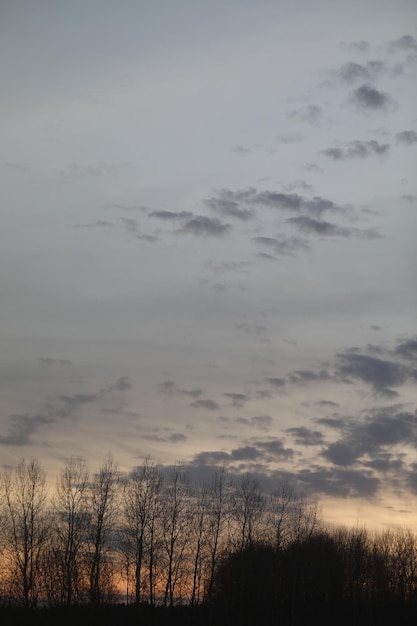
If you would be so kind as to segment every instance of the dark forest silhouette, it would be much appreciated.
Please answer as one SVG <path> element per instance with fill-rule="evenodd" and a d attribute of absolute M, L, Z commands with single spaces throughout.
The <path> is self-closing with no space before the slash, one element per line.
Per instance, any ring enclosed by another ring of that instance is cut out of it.
<path fill-rule="evenodd" d="M 417 623 L 417 537 L 410 529 L 399 529 L 376 533 L 360 528 L 327 528 L 320 518 L 318 503 L 299 495 L 288 483 L 281 483 L 271 496 L 263 494 L 255 477 L 246 474 L 233 483 L 224 467 L 217 470 L 207 485 L 192 485 L 183 466 L 174 466 L 165 473 L 147 459 L 128 475 L 122 475 L 110 455 L 96 474 L 90 475 L 85 462 L 72 458 L 59 474 L 53 494 L 48 493 L 44 471 L 37 460 L 21 461 L 15 470 L 3 472 L 0 483 L 0 614 L 3 624 L 26 623 L 151 624 L 230 624 L 238 626 L 281 624 L 291 626 L 312 624 L 412 624 Z"/>

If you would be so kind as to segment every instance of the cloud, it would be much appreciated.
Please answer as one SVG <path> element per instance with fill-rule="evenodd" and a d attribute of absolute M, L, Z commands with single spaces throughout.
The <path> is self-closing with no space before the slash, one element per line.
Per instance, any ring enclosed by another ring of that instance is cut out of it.
<path fill-rule="evenodd" d="M 291 256 L 295 253 L 301 250 L 307 250 L 309 246 L 306 240 L 296 237 L 289 237 L 282 235 L 275 238 L 259 236 L 252 239 L 254 243 L 270 250 L 276 255 L 280 256 L 282 255 L 287 256 L 287 255 Z"/>
<path fill-rule="evenodd" d="M 239 330 L 244 332 L 248 334 L 261 334 L 267 331 L 266 327 L 262 325 L 251 325 L 243 322 L 235 323 L 235 327 Z"/>
<path fill-rule="evenodd" d="M 77 224 L 73 227 L 79 229 L 101 228 L 109 228 L 113 227 L 113 223 L 103 220 L 98 220 L 94 222 L 86 224 Z"/>
<path fill-rule="evenodd" d="M 365 67 L 357 63 L 347 62 L 340 69 L 338 73 L 339 77 L 343 80 L 347 82 L 353 82 L 357 80 L 365 81 L 369 80 L 370 76 L 369 70 Z"/>
<path fill-rule="evenodd" d="M 241 208 L 238 200 L 230 190 L 224 189 L 219 192 L 218 197 L 214 196 L 205 200 L 205 204 L 212 210 L 226 216 L 235 218 L 244 221 L 248 221 L 254 217 L 254 210 L 246 208 Z"/>
<path fill-rule="evenodd" d="M 200 389 L 194 389 L 188 390 L 182 389 L 178 392 L 182 395 L 184 395 L 188 397 L 196 398 L 200 397 L 203 393 L 204 392 Z"/>
<path fill-rule="evenodd" d="M 302 232 L 308 234 L 314 234 L 324 236 L 337 236 L 348 237 L 353 234 L 353 230 L 349 228 L 340 227 L 334 224 L 324 221 L 316 220 L 306 216 L 301 216 L 287 219 L 286 222 L 295 226 Z"/>
<path fill-rule="evenodd" d="M 307 370 L 297 370 L 290 374 L 289 378 L 292 383 L 302 385 L 310 382 L 319 381 L 326 381 L 331 379 L 331 377 L 327 370 L 323 369 L 319 371 Z"/>
<path fill-rule="evenodd" d="M 307 216 L 300 216 L 287 219 L 286 222 L 298 228 L 302 232 L 306 234 L 312 234 L 327 237 L 348 237 L 355 236 L 370 239 L 376 239 L 382 237 L 374 229 L 360 230 L 362 229 L 342 227 L 326 221 L 316 220 Z"/>
<path fill-rule="evenodd" d="M 406 201 L 407 202 L 412 203 L 412 204 L 417 202 L 417 196 L 410 194 L 405 194 L 401 196 L 401 199 Z"/>
<path fill-rule="evenodd" d="M 82 406 L 86 404 L 92 403 L 98 400 L 100 396 L 100 393 L 93 394 L 83 394 L 63 395 L 59 396 L 59 400 L 65 403 L 69 411 L 75 410 Z"/>
<path fill-rule="evenodd" d="M 276 141 L 279 143 L 286 144 L 298 143 L 302 141 L 303 137 L 301 134 L 281 134 L 276 137 Z"/>
<path fill-rule="evenodd" d="M 139 225 L 137 219 L 133 218 L 126 218 L 122 217 L 118 219 L 124 226 L 126 231 L 136 239 L 144 241 L 147 241 L 152 243 L 158 241 L 158 237 L 151 235 L 142 234 L 140 230 Z"/>
<path fill-rule="evenodd" d="M 339 404 L 333 401 L 326 400 L 322 400 L 315 403 L 316 404 L 319 406 L 338 407 L 339 405 Z"/>
<path fill-rule="evenodd" d="M 359 451 L 354 449 L 347 443 L 343 441 L 339 441 L 331 444 L 322 452 L 322 456 L 336 465 L 347 466 L 352 465 L 356 460 L 360 454 Z"/>
<path fill-rule="evenodd" d="M 396 139 L 397 143 L 408 145 L 412 145 L 416 143 L 417 143 L 417 132 L 413 130 L 406 130 L 400 132 L 396 134 Z"/>
<path fill-rule="evenodd" d="M 196 214 L 194 217 L 186 222 L 182 228 L 176 232 L 180 234 L 190 234 L 203 237 L 210 236 L 222 236 L 230 232 L 231 228 L 230 224 L 223 223 L 218 219 Z"/>
<path fill-rule="evenodd" d="M 304 170 L 310 172 L 318 173 L 322 173 L 323 171 L 317 164 L 313 163 L 306 163 L 303 167 Z"/>
<path fill-rule="evenodd" d="M 102 161 L 97 161 L 93 163 L 84 164 L 73 162 L 70 163 L 65 170 L 60 173 L 65 177 L 76 178 L 94 178 L 103 176 L 110 177 L 117 177 L 120 171 L 128 169 L 129 170 L 134 169 L 132 163 L 128 162 L 116 163 L 108 164 Z"/>
<path fill-rule="evenodd" d="M 57 364 L 58 365 L 62 365 L 66 366 L 68 365 L 72 365 L 72 361 L 67 359 L 60 359 L 48 357 L 38 357 L 38 360 L 44 365 L 49 366 Z"/>
<path fill-rule="evenodd" d="M 173 393 L 176 389 L 176 383 L 173 381 L 163 381 L 162 383 L 158 384 L 158 388 L 161 392 L 165 394 L 169 394 Z"/>
<path fill-rule="evenodd" d="M 305 427 L 293 427 L 295 428 L 290 428 L 284 431 L 293 437 L 296 443 L 305 446 L 315 446 L 323 444 L 324 438 L 322 431 L 314 431 Z"/>
<path fill-rule="evenodd" d="M 193 389 L 189 390 L 185 389 L 179 389 L 174 381 L 170 380 L 168 381 L 163 381 L 162 383 L 158 384 L 158 388 L 161 393 L 171 395 L 171 394 L 182 395 L 193 398 L 198 398 L 203 394 L 203 390 L 199 389 Z"/>
<path fill-rule="evenodd" d="M 322 115 L 322 111 L 319 106 L 310 104 L 302 108 L 288 112 L 288 117 L 296 119 L 314 125 L 318 124 L 321 119 Z"/>
<path fill-rule="evenodd" d="M 287 191 L 293 191 L 296 189 L 301 189 L 304 191 L 312 191 L 314 188 L 314 186 L 307 183 L 303 180 L 299 179 L 291 183 L 286 184 L 284 187 Z"/>
<path fill-rule="evenodd" d="M 40 415 L 12 415 L 9 419 L 9 432 L 5 435 L 0 435 L 0 445 L 13 446 L 21 446 L 29 444 L 31 441 L 31 436 L 39 429 L 55 422 L 55 418 L 51 415 L 45 414 L 47 415 L 38 414 Z"/>
<path fill-rule="evenodd" d="M 362 141 L 356 140 L 348 143 L 342 148 L 338 147 L 325 149 L 320 153 L 336 161 L 357 158 L 363 159 L 374 155 L 381 156 L 387 155 L 390 149 L 389 143 L 382 144 L 374 140 Z"/>
<path fill-rule="evenodd" d="M 389 95 L 367 84 L 364 84 L 352 92 L 351 99 L 358 107 L 371 110 L 379 110 L 386 109 L 392 102 L 392 101 Z"/>
<path fill-rule="evenodd" d="M 310 198 L 294 193 L 286 193 L 268 190 L 260 192 L 251 187 L 247 189 L 235 191 L 227 190 L 223 190 L 217 198 L 213 197 L 211 201 L 220 203 L 224 197 L 227 197 L 227 202 L 233 204 L 235 208 L 241 208 L 245 206 L 259 206 L 293 212 L 299 212 L 310 213 L 318 217 L 326 211 L 330 212 L 345 213 L 347 209 L 339 205 L 328 199 L 318 196 Z"/>
<path fill-rule="evenodd" d="M 232 405 L 236 407 L 240 407 L 247 402 L 251 398 L 248 395 L 239 393 L 224 393 L 223 395 L 231 401 Z"/>
<path fill-rule="evenodd" d="M 131 382 L 129 378 L 125 376 L 124 376 L 117 378 L 117 379 L 114 384 L 110 385 L 108 388 L 109 392 L 115 390 L 121 392 L 125 391 L 131 388 Z"/>
<path fill-rule="evenodd" d="M 204 399 L 202 400 L 195 400 L 197 401 L 193 403 L 189 406 L 196 408 L 201 408 L 206 409 L 212 411 L 218 410 L 220 407 L 215 401 L 208 399 Z"/>
<path fill-rule="evenodd" d="M 269 431 L 271 427 L 273 422 L 273 418 L 271 416 L 265 415 L 261 415 L 263 416 L 254 416 L 251 418 L 251 422 L 259 428 L 259 430 L 265 431 Z"/>
<path fill-rule="evenodd" d="M 301 484 L 309 488 L 314 492 L 339 497 L 371 497 L 375 495 L 380 485 L 380 480 L 376 477 L 368 470 L 361 470 L 348 469 L 340 467 L 332 468 L 324 468 L 304 469 L 297 473 L 296 477 Z"/>
<path fill-rule="evenodd" d="M 141 437 L 146 440 L 157 442 L 167 442 L 175 444 L 177 443 L 181 443 L 187 440 L 187 437 L 182 433 L 175 432 L 170 434 L 162 435 L 156 433 L 154 434 L 142 434 Z"/>
<path fill-rule="evenodd" d="M 193 214 L 190 212 L 185 211 L 177 212 L 168 211 L 164 210 L 154 211 L 148 213 L 149 217 L 154 217 L 164 221 L 171 221 L 184 220 L 192 218 Z"/>
<path fill-rule="evenodd" d="M 293 457 L 295 453 L 293 449 L 289 448 L 285 448 L 282 440 L 277 438 L 272 438 L 264 440 L 259 440 L 253 443 L 255 446 L 260 449 L 266 452 L 270 460 L 283 459 L 289 459 Z"/>
<path fill-rule="evenodd" d="M 286 379 L 280 378 L 267 378 L 266 380 L 274 387 L 275 387 L 279 388 L 284 386 L 286 383 L 287 382 Z"/>
<path fill-rule="evenodd" d="M 396 354 L 410 360 L 417 360 L 417 336 L 416 338 L 410 339 L 399 344 L 395 349 L 395 354 Z"/>
<path fill-rule="evenodd" d="M 417 450 L 417 413 L 411 413 L 397 410 L 395 406 L 381 409 L 371 412 L 363 420 L 347 419 L 337 427 L 343 432 L 343 437 L 330 445 L 322 451 L 322 456 L 334 464 L 342 466 L 350 466 L 361 460 L 369 465 L 375 459 L 381 459 L 381 455 L 386 454 L 386 447 L 390 450 L 394 447 L 400 445 L 402 450 L 407 445 Z"/>
<path fill-rule="evenodd" d="M 390 42 L 390 47 L 392 51 L 397 49 L 403 51 L 417 51 L 417 42 L 415 38 L 409 35 L 404 35 L 398 39 Z"/>
<path fill-rule="evenodd" d="M 344 42 L 341 44 L 342 48 L 350 49 L 352 51 L 360 53 L 365 53 L 369 51 L 370 46 L 368 42 L 363 40 L 362 41 L 350 42 Z"/>
<path fill-rule="evenodd" d="M 410 373 L 407 368 L 400 364 L 370 356 L 352 353 L 342 353 L 337 355 L 339 362 L 337 369 L 338 376 L 344 377 L 353 378 L 369 384 L 373 387 L 375 393 L 388 397 L 398 394 L 390 388 L 403 385 L 409 377 Z"/>

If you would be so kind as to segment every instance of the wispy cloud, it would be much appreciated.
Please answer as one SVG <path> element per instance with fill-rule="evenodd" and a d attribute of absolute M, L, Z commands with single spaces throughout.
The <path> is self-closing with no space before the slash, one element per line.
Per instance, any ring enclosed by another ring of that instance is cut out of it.
<path fill-rule="evenodd" d="M 320 152 L 321 154 L 336 161 L 340 161 L 348 159 L 353 159 L 357 158 L 361 159 L 369 157 L 374 155 L 379 156 L 386 156 L 389 152 L 391 146 L 387 143 L 382 144 L 374 140 L 363 141 L 359 140 L 351 141 L 339 147 L 328 148 Z"/>

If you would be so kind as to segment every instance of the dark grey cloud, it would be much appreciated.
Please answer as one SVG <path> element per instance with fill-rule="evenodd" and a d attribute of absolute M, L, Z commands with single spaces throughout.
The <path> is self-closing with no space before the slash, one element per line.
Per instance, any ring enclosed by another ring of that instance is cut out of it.
<path fill-rule="evenodd" d="M 417 360 L 417 337 L 405 341 L 400 343 L 395 349 L 395 354 L 410 360 Z"/>
<path fill-rule="evenodd" d="M 195 215 L 194 217 L 185 222 L 185 224 L 176 232 L 180 234 L 192 234 L 192 235 L 205 237 L 210 236 L 223 236 L 231 231 L 231 227 L 230 224 L 224 223 L 217 218 L 212 218 L 201 215 Z"/>
<path fill-rule="evenodd" d="M 371 497 L 375 495 L 380 485 L 380 479 L 374 476 L 372 472 L 368 470 L 364 470 L 348 469 L 340 467 L 322 468 L 318 468 L 301 470 L 296 476 L 298 481 L 303 485 L 315 493 L 321 493 L 332 496 L 341 497 Z"/>
<path fill-rule="evenodd" d="M 316 404 L 319 406 L 328 407 L 335 407 L 335 408 L 339 406 L 339 404 L 333 401 L 326 400 L 322 400 L 315 403 Z"/>
<path fill-rule="evenodd" d="M 327 381 L 331 379 L 331 375 L 329 373 L 326 369 L 322 369 L 318 371 L 310 370 L 298 370 L 291 373 L 289 377 L 290 381 L 293 383 L 301 385 L 311 382 L 322 381 Z"/>
<path fill-rule="evenodd" d="M 263 415 L 259 416 L 254 416 L 251 418 L 251 422 L 260 430 L 265 431 L 269 431 L 271 427 L 273 422 L 273 418 L 271 416 L 267 415 Z"/>
<path fill-rule="evenodd" d="M 260 416 L 254 416 L 250 418 L 246 418 L 240 417 L 233 419 L 223 417 L 219 420 L 228 424 L 233 423 L 250 427 L 255 427 L 260 430 L 265 432 L 269 431 L 271 427 L 273 422 L 273 417 L 266 415 Z"/>
<path fill-rule="evenodd" d="M 353 464 L 357 459 L 360 455 L 360 451 L 354 447 L 343 441 L 339 441 L 329 445 L 322 453 L 322 456 L 336 465 L 345 466 L 349 466 Z"/>
<path fill-rule="evenodd" d="M 230 454 L 230 459 L 233 461 L 254 461 L 259 459 L 263 457 L 262 453 L 258 449 L 253 446 L 246 445 L 248 446 L 243 446 L 232 450 Z"/>
<path fill-rule="evenodd" d="M 233 406 L 238 407 L 243 406 L 249 399 L 250 401 L 250 396 L 240 393 L 224 393 L 223 396 L 230 400 Z"/>
<path fill-rule="evenodd" d="M 154 235 L 150 235 L 142 233 L 139 226 L 138 220 L 134 218 L 130 218 L 120 217 L 119 220 L 123 225 L 128 234 L 137 239 L 142 241 L 146 241 L 152 243 L 158 241 L 158 237 Z"/>
<path fill-rule="evenodd" d="M 280 378 L 267 378 L 266 381 L 270 383 L 273 387 L 275 387 L 279 388 L 285 386 L 286 382 L 287 382 L 286 379 Z"/>
<path fill-rule="evenodd" d="M 162 434 L 155 433 L 147 434 L 141 434 L 141 437 L 146 440 L 157 442 L 167 442 L 175 444 L 177 443 L 181 443 L 187 440 L 187 437 L 183 433 L 175 432 L 176 433 Z"/>
<path fill-rule="evenodd" d="M 0 434 L 0 445 L 11 446 L 22 446 L 31 443 L 31 437 L 35 432 L 44 427 L 48 426 L 56 421 L 52 415 L 48 414 L 39 414 L 37 415 L 12 415 L 9 419 L 8 432 L 4 435 Z"/>
<path fill-rule="evenodd" d="M 330 445 L 322 451 L 322 456 L 337 466 L 350 466 L 360 462 L 377 470 L 383 459 L 396 459 L 395 463 L 390 463 L 392 469 L 396 469 L 404 463 L 398 455 L 394 456 L 391 451 L 396 446 L 400 446 L 401 452 L 405 445 L 417 450 L 417 414 L 396 410 L 396 407 L 389 407 L 369 413 L 364 420 L 354 419 L 346 420 L 335 427 L 343 433 L 342 438 Z M 381 466 L 381 470 L 388 469 L 385 463 L 385 467 Z M 324 419 L 317 422 L 324 423 Z"/>
<path fill-rule="evenodd" d="M 324 237 L 342 237 L 347 238 L 352 236 L 357 237 L 371 239 L 376 239 L 381 237 L 378 232 L 373 229 L 368 229 L 364 230 L 353 228 L 342 227 L 326 221 L 318 220 L 305 216 L 299 216 L 297 217 L 287 219 L 286 222 L 296 227 L 303 233 L 316 235 Z"/>
<path fill-rule="evenodd" d="M 385 109 L 392 104 L 392 100 L 389 95 L 367 84 L 363 84 L 352 92 L 351 97 L 352 101 L 360 108 L 372 110 L 381 110 Z"/>
<path fill-rule="evenodd" d="M 314 125 L 318 124 L 322 117 L 322 111 L 319 106 L 311 104 L 296 110 L 289 111 L 287 115 L 289 118 L 293 118 Z"/>
<path fill-rule="evenodd" d="M 353 229 L 338 226 L 329 222 L 314 219 L 307 216 L 300 216 L 287 219 L 286 222 L 297 227 L 302 232 L 308 234 L 314 234 L 322 236 L 335 236 L 350 237 L 353 233 Z"/>
<path fill-rule="evenodd" d="M 175 212 L 164 210 L 158 211 L 152 211 L 147 214 L 151 217 L 154 217 L 164 221 L 169 221 L 186 220 L 192 218 L 193 214 L 191 212 L 183 211 L 179 212 Z"/>
<path fill-rule="evenodd" d="M 318 418 L 314 419 L 315 422 L 322 425 L 336 430 L 343 430 L 348 423 L 348 418 L 344 417 L 340 417 L 336 415 L 337 416 Z"/>
<path fill-rule="evenodd" d="M 211 198 L 213 202 L 222 202 L 223 197 L 227 197 L 227 201 L 234 204 L 236 208 L 259 206 L 272 209 L 284 210 L 284 211 L 309 213 L 319 217 L 325 212 L 345 213 L 347 209 L 345 206 L 341 206 L 328 199 L 318 196 L 310 198 L 294 193 L 286 193 L 268 190 L 259 192 L 254 188 L 251 187 L 246 189 L 237 191 L 223 190 L 220 196 Z"/>
<path fill-rule="evenodd" d="M 283 235 L 274 238 L 270 237 L 259 236 L 252 239 L 255 244 L 266 248 L 271 251 L 274 255 L 281 256 L 291 256 L 300 251 L 301 250 L 307 250 L 309 247 L 308 242 L 304 239 L 296 237 L 290 237 Z"/>
<path fill-rule="evenodd" d="M 329 148 L 321 151 L 321 154 L 336 161 L 357 158 L 361 159 L 376 155 L 377 156 L 385 156 L 389 153 L 390 147 L 387 143 L 382 144 L 374 140 L 362 141 L 356 140 L 347 143 L 342 147 Z"/>
<path fill-rule="evenodd" d="M 99 393 L 89 394 L 83 394 L 63 395 L 59 396 L 59 400 L 66 404 L 69 411 L 75 410 L 84 405 L 95 402 L 100 398 L 100 391 Z"/>
<path fill-rule="evenodd" d="M 368 81 L 370 78 L 370 74 L 368 69 L 364 66 L 360 64 L 351 62 L 348 62 L 342 65 L 338 73 L 341 79 L 347 82 L 353 82 L 359 80 L 364 81 Z"/>
<path fill-rule="evenodd" d="M 161 382 L 163 383 L 158 384 L 158 388 L 162 393 L 169 394 L 174 393 L 175 390 L 176 392 L 176 384 L 173 380 L 170 380 L 166 381 Z"/>
<path fill-rule="evenodd" d="M 407 145 L 411 145 L 417 143 L 417 132 L 413 130 L 405 130 L 396 134 L 396 139 L 397 143 L 399 143 Z"/>
<path fill-rule="evenodd" d="M 171 394 L 182 395 L 193 398 L 198 398 L 203 394 L 203 390 L 199 389 L 189 389 L 191 390 L 177 388 L 175 381 L 169 380 L 168 381 L 164 381 L 158 385 L 158 389 L 164 394 L 173 395 Z"/>
<path fill-rule="evenodd" d="M 195 408 L 201 408 L 206 409 L 212 411 L 218 410 L 220 407 L 215 401 L 208 399 L 204 399 L 202 400 L 197 400 L 193 403 L 189 406 L 191 406 Z"/>
<path fill-rule="evenodd" d="M 118 377 L 114 384 L 111 384 L 108 388 L 109 392 L 115 390 L 121 392 L 125 391 L 131 388 L 132 386 L 131 382 L 129 378 L 125 376 Z"/>
<path fill-rule="evenodd" d="M 68 359 L 62 359 L 47 357 L 38 357 L 38 360 L 44 365 L 49 366 L 57 364 L 58 365 L 63 365 L 65 366 L 72 365 L 72 361 Z"/>
<path fill-rule="evenodd" d="M 337 371 L 338 375 L 342 377 L 352 378 L 370 384 L 373 388 L 375 393 L 385 396 L 390 397 L 398 394 L 390 388 L 392 387 L 398 387 L 404 384 L 411 374 L 408 369 L 402 365 L 392 361 L 384 360 L 371 356 L 352 353 L 342 353 L 337 355 L 338 360 Z"/>
<path fill-rule="evenodd" d="M 405 465 L 404 460 L 397 455 L 394 455 L 390 453 L 380 453 L 373 458 L 368 461 L 364 461 L 364 466 L 376 470 L 376 471 L 385 473 L 388 472 L 393 473 L 399 472 L 403 473 L 405 469 Z"/>
<path fill-rule="evenodd" d="M 273 395 L 270 390 L 260 390 L 256 391 L 256 397 L 259 399 L 269 399 L 273 397 Z"/>
<path fill-rule="evenodd" d="M 178 392 L 182 395 L 184 395 L 188 397 L 197 398 L 199 397 L 203 394 L 203 390 L 199 389 L 192 389 L 188 390 L 182 389 Z"/>
<path fill-rule="evenodd" d="M 264 468 L 266 471 L 266 463 L 279 460 L 289 460 L 295 455 L 294 450 L 285 447 L 281 439 L 274 438 L 266 438 L 252 441 L 246 445 L 231 449 L 230 452 L 222 451 L 207 451 L 199 453 L 194 457 L 191 464 L 200 466 L 203 465 L 212 465 L 214 466 L 223 465 L 227 466 L 236 462 L 253 464 L 255 461 L 259 465 L 260 463 L 265 464 Z"/>
<path fill-rule="evenodd" d="M 230 455 L 226 452 L 222 451 L 206 451 L 198 453 L 193 459 L 192 465 L 203 466 L 211 466 L 216 467 L 220 465 L 226 464 L 230 459 Z"/>
<path fill-rule="evenodd" d="M 282 440 L 277 438 L 270 438 L 265 440 L 259 440 L 254 442 L 254 446 L 259 449 L 265 452 L 270 460 L 281 459 L 289 459 L 293 457 L 295 453 L 293 449 L 289 448 L 285 448 L 284 444 Z"/>
<path fill-rule="evenodd" d="M 417 51 L 417 40 L 413 36 L 409 35 L 405 35 L 391 42 L 390 41 L 390 46 L 391 50 L 399 50 L 408 52 L 412 52 Z"/>
<path fill-rule="evenodd" d="M 292 436 L 297 444 L 305 446 L 314 446 L 321 445 L 324 441 L 324 434 L 320 431 L 314 430 L 304 427 L 294 427 L 285 430 L 285 432 Z"/>
<path fill-rule="evenodd" d="M 253 210 L 248 208 L 242 208 L 232 191 L 224 189 L 219 192 L 217 196 L 212 197 L 205 200 L 205 204 L 212 210 L 226 216 L 236 218 L 242 221 L 247 221 L 253 218 L 255 214 Z"/>

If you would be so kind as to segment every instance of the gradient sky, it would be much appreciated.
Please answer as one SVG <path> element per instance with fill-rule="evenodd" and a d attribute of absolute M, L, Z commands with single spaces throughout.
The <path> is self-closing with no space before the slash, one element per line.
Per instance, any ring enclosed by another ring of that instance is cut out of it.
<path fill-rule="evenodd" d="M 269 491 L 285 476 L 321 500 L 325 519 L 373 525 L 400 524 L 414 526 L 417 513 L 417 279 L 417 187 L 417 6 L 415 1 L 258 0 L 50 1 L 2 0 L 0 11 L 1 88 L 1 352 L 0 465 L 13 467 L 20 458 L 35 456 L 53 477 L 71 455 L 82 455 L 94 466 L 110 451 L 125 471 L 149 455 L 157 463 L 185 462 L 193 476 L 207 477 L 215 466 L 226 465 L 232 473 L 255 472 Z"/>

